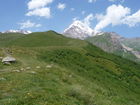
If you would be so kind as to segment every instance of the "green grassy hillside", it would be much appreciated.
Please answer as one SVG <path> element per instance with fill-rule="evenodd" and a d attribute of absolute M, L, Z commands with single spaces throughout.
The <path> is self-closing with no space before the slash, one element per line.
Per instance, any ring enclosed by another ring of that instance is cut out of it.
<path fill-rule="evenodd" d="M 88 42 L 75 39 L 66 38 L 52 31 L 47 32 L 39 33 L 34 33 L 17 39 L 17 38 L 8 42 L 0 48 L 0 56 L 4 56 L 3 51 L 7 48 L 12 51 L 12 56 L 17 59 L 17 63 L 10 65 L 4 65 L 0 62 L 0 105 L 140 105 L 140 99 L 139 101 L 140 93 L 140 65 L 134 62 L 127 60 L 115 55 L 106 53 L 100 49 L 88 43 Z"/>
<path fill-rule="evenodd" d="M 24 34 L 16 33 L 0 33 L 0 47 L 4 46 L 8 43 L 15 40 L 16 39 L 26 36 Z"/>
<path fill-rule="evenodd" d="M 78 40 L 67 38 L 57 33 L 52 31 L 47 31 L 49 32 L 39 32 L 28 35 L 25 36 L 19 39 L 17 39 L 8 43 L 7 45 L 11 46 L 15 46 L 30 47 L 39 47 L 54 46 L 78 46 L 76 47 L 80 46 L 84 46 L 85 43 L 86 45 L 86 43 L 80 40 Z"/>

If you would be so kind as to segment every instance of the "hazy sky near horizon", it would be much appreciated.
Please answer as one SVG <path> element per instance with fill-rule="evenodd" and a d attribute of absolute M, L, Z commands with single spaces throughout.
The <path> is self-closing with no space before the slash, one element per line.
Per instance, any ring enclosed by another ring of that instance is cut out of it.
<path fill-rule="evenodd" d="M 11 29 L 19 29 L 35 31 L 42 31 L 53 30 L 61 33 L 66 28 L 74 21 L 79 20 L 90 26 L 92 28 L 97 31 L 101 31 L 116 32 L 121 35 L 127 37 L 140 37 L 140 0 L 1 0 L 0 7 L 0 31 L 3 31 Z"/>

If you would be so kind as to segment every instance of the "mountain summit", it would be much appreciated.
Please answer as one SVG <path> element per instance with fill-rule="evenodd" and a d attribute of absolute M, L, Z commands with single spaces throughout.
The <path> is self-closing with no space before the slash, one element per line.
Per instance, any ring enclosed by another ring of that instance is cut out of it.
<path fill-rule="evenodd" d="M 82 40 L 88 37 L 90 37 L 94 35 L 94 30 L 89 27 L 89 26 L 82 22 L 78 20 L 74 21 L 67 29 L 65 29 L 63 34 L 68 37 L 80 39 L 82 39 Z"/>

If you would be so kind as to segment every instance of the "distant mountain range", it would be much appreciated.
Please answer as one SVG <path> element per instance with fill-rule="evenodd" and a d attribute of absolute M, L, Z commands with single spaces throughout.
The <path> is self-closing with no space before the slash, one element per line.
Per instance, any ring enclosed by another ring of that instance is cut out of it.
<path fill-rule="evenodd" d="M 63 35 L 68 37 L 75 38 L 79 39 L 86 40 L 94 45 L 95 45 L 105 51 L 111 53 L 118 55 L 131 60 L 140 62 L 140 38 L 126 38 L 121 36 L 114 32 L 96 32 L 88 26 L 83 23 L 80 21 L 75 21 L 66 29 L 64 31 Z"/>
<path fill-rule="evenodd" d="M 0 33 L 19 33 L 24 34 L 28 34 L 33 33 L 31 31 L 21 30 L 8 30 Z"/>

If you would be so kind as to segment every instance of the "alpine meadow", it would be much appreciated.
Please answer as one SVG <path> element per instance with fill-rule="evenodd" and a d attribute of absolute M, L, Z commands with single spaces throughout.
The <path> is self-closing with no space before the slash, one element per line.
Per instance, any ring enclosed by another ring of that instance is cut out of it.
<path fill-rule="evenodd" d="M 6 0 L 2 0 L 0 4 L 0 11 L 1 15 L 0 20 L 0 91 L 0 105 L 140 105 L 140 29 L 140 10 L 139 5 L 140 1 L 136 0 L 131 1 L 123 0 L 27 0 L 23 1 L 11 0 L 13 1 Z"/>

